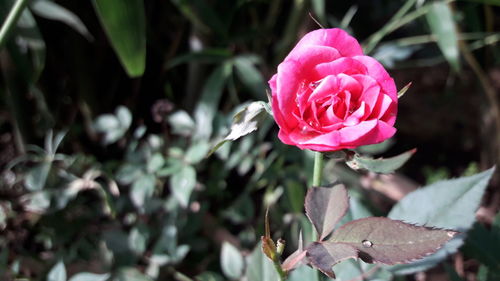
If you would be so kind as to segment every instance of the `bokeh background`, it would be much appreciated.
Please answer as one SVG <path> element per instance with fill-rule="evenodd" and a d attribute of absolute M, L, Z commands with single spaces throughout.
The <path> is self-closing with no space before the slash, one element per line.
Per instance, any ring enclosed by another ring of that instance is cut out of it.
<path fill-rule="evenodd" d="M 252 261 L 266 262 L 255 250 L 263 231 L 265 209 L 270 207 L 272 236 L 288 240 L 287 254 L 295 250 L 298 233 L 308 223 L 303 214 L 303 199 L 312 175 L 312 154 L 278 142 L 276 125 L 267 117 L 257 132 L 223 146 L 208 159 L 204 156 L 228 131 L 233 115 L 248 101 L 266 100 L 267 81 L 276 70 L 276 66 L 303 34 L 321 27 L 342 27 L 358 39 L 366 53 L 380 60 L 393 76 L 399 89 L 412 82 L 410 89 L 401 97 L 395 137 L 383 144 L 359 149 L 365 154 L 391 156 L 417 147 L 417 153 L 393 176 L 350 171 L 346 166 L 331 159 L 325 170 L 325 182 L 343 180 L 367 210 L 376 215 L 386 215 L 390 208 L 408 192 L 442 179 L 474 174 L 500 162 L 500 111 L 498 94 L 500 90 L 500 2 L 493 0 L 464 0 L 460 1 L 386 0 L 331 1 L 321 0 L 147 0 L 27 1 L 1 0 L 0 18 L 3 23 L 15 2 L 25 6 L 0 46 L 0 279 L 5 280 L 81 280 L 198 280 L 255 279 L 247 273 Z M 387 280 L 499 280 L 500 256 L 500 177 L 493 176 L 477 214 L 474 241 L 466 240 L 465 246 L 433 268 L 408 275 L 376 277 Z M 369 275 L 354 280 L 372 280 Z"/>

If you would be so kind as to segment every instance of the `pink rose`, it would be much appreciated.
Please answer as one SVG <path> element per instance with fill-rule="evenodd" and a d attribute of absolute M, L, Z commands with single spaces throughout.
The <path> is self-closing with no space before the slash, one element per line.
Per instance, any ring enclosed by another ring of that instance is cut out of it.
<path fill-rule="evenodd" d="M 272 91 L 272 108 L 275 119 L 280 128 L 279 137 L 282 142 L 304 149 L 319 151 L 332 151 L 364 145 L 379 143 L 393 136 L 397 130 L 393 127 L 396 118 L 398 98 L 394 81 L 380 63 L 371 57 L 364 55 L 358 41 L 340 29 L 319 29 L 306 34 L 278 67 L 277 73 L 270 79 L 269 84 Z"/>

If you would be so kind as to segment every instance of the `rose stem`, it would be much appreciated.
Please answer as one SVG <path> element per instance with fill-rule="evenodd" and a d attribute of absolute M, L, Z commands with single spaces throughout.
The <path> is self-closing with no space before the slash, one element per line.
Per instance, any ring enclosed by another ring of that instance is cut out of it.
<path fill-rule="evenodd" d="M 312 187 L 319 187 L 321 184 L 322 175 L 323 167 L 323 157 L 324 159 L 323 153 L 319 152 L 315 152 L 314 162 L 313 175 L 313 180 Z M 313 225 L 311 223 L 312 235 L 312 239 L 315 240 L 318 238 Z M 319 273 L 315 273 L 318 274 L 319 276 Z"/>
<path fill-rule="evenodd" d="M 313 181 L 312 185 L 313 187 L 317 187 L 321 185 L 322 174 L 323 166 L 323 153 L 319 152 L 315 152 L 314 164 L 313 177 Z"/>

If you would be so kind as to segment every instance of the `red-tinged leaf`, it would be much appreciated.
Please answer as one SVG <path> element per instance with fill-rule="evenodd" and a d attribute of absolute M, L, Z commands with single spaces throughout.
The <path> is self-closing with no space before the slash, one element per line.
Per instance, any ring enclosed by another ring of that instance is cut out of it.
<path fill-rule="evenodd" d="M 262 250 L 265 255 L 271 260 L 272 260 L 273 262 L 276 257 L 276 248 L 275 244 L 273 240 L 264 236 L 261 237 L 262 245 Z"/>
<path fill-rule="evenodd" d="M 404 222 L 381 217 L 369 217 L 350 222 L 337 229 L 326 243 L 341 243 L 350 245 L 359 251 L 359 257 L 366 262 L 373 263 L 394 264 L 405 263 L 422 258 L 437 251 L 441 246 L 455 236 L 458 232 L 451 230 L 439 229 L 408 224 Z"/>
<path fill-rule="evenodd" d="M 302 260 L 306 255 L 306 251 L 303 250 L 303 244 L 302 231 L 300 231 L 299 235 L 298 248 L 296 251 L 286 258 L 282 265 L 283 271 L 288 272 L 294 269 L 299 265 L 302 264 Z"/>
<path fill-rule="evenodd" d="M 349 202 L 347 192 L 343 185 L 337 185 L 331 188 L 319 187 L 309 188 L 305 201 L 305 205 L 306 215 L 313 224 L 318 233 L 319 239 L 318 241 L 321 241 L 331 233 L 338 222 L 345 214 L 349 206 Z"/>
<path fill-rule="evenodd" d="M 302 250 L 297 250 L 289 256 L 285 260 L 282 265 L 282 267 L 285 272 L 288 272 L 294 269 L 299 265 L 302 264 L 302 260 L 303 260 L 307 253 L 306 251 Z"/>
<path fill-rule="evenodd" d="M 306 250 L 308 259 L 311 265 L 316 268 L 322 272 L 330 278 L 335 278 L 335 275 L 332 269 L 334 265 L 344 260 L 351 258 L 358 258 L 358 252 L 355 247 L 348 244 L 342 243 L 318 242 L 314 242 Z"/>
<path fill-rule="evenodd" d="M 277 251 L 276 246 L 270 235 L 269 219 L 268 217 L 269 209 L 266 209 L 265 218 L 265 236 L 261 236 L 262 246 L 262 250 L 265 255 L 270 259 L 273 261 L 275 260 Z"/>

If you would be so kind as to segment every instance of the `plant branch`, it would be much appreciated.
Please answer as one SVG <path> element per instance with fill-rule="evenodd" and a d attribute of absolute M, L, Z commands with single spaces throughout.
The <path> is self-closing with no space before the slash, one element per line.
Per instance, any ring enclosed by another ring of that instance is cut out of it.
<path fill-rule="evenodd" d="M 17 0 L 14 4 L 3 24 L 0 30 L 0 50 L 6 42 L 9 34 L 10 32 L 13 28 L 20 16 L 22 12 L 28 3 L 29 0 Z"/>

